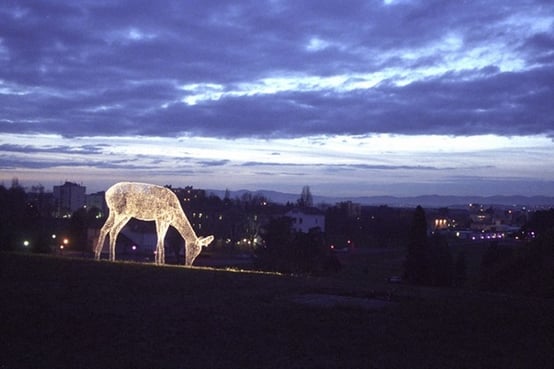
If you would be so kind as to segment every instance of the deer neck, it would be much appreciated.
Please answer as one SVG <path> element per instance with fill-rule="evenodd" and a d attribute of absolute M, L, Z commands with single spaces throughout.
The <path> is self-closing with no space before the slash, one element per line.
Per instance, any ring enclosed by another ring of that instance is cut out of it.
<path fill-rule="evenodd" d="M 184 212 L 181 209 L 179 216 L 175 217 L 174 226 L 184 239 L 188 243 L 193 243 L 197 241 L 197 236 L 195 232 L 187 218 Z"/>

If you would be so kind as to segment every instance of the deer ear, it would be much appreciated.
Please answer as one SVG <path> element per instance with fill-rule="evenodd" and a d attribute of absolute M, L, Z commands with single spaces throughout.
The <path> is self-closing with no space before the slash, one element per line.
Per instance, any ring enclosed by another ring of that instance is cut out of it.
<path fill-rule="evenodd" d="M 211 236 L 204 237 L 200 239 L 202 244 L 205 246 L 207 246 L 213 241 L 214 237 L 213 235 L 209 235 Z"/>

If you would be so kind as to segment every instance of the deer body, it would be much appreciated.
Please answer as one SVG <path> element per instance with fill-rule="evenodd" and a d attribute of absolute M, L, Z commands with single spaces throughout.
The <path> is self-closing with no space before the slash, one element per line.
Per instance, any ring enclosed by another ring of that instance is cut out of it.
<path fill-rule="evenodd" d="M 147 221 L 155 221 L 156 225 L 157 239 L 155 263 L 160 264 L 165 264 L 164 241 L 169 226 L 175 227 L 185 241 L 185 265 L 190 266 L 201 251 L 203 246 L 209 245 L 213 241 L 213 236 L 198 238 L 184 212 L 175 193 L 166 187 L 143 183 L 121 182 L 114 185 L 107 190 L 105 196 L 107 205 L 109 209 L 109 215 L 104 225 L 101 229 L 95 250 L 95 258 L 99 259 L 107 235 L 109 234 L 109 256 L 111 261 L 115 260 L 115 248 L 117 236 L 131 218 Z"/>

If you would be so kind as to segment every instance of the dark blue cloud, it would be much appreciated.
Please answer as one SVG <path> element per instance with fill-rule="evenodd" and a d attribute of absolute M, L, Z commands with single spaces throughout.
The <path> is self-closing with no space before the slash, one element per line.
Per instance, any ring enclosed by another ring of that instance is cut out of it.
<path fill-rule="evenodd" d="M 224 160 L 201 160 L 196 163 L 204 167 L 211 167 L 224 166 L 230 163 L 230 160 L 222 159 Z"/>
<path fill-rule="evenodd" d="M 6 143 L 8 144 L 0 144 L 0 152 L 13 153 L 20 153 L 33 154 L 38 153 L 75 154 L 75 153 L 82 154 L 98 154 L 103 152 L 108 145 L 101 144 L 93 145 L 63 146 L 54 146 L 40 147 L 29 144 L 27 145 L 12 144 Z"/>
<path fill-rule="evenodd" d="M 508 1 L 499 6 L 497 2 L 405 1 L 386 5 L 381 1 L 255 1 L 229 2 L 74 1 L 8 2 L 0 12 L 0 133 L 52 133 L 69 137 L 103 135 L 139 135 L 172 136 L 183 134 L 224 137 L 293 137 L 313 135 L 388 133 L 469 135 L 487 133 L 504 135 L 549 134 L 553 132 L 554 31 L 552 27 L 554 5 L 544 1 Z M 385 72 L 399 70 L 372 87 L 342 90 L 334 87 L 292 87 L 272 93 L 232 93 L 239 88 L 271 78 L 350 76 L 348 83 L 360 82 L 360 75 Z M 224 95 L 189 106 L 182 102 L 188 93 L 182 87 L 197 84 L 216 84 Z M 497 58 L 487 63 L 487 50 L 496 47 Z M 427 68 L 440 70 L 426 76 L 417 75 Z M 410 81 L 398 84 L 398 72 Z M 467 65 L 456 64 L 457 59 L 467 60 Z"/>

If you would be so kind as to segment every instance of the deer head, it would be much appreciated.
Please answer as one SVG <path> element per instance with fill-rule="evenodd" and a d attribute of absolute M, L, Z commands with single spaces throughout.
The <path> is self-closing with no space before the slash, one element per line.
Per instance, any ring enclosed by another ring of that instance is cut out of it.
<path fill-rule="evenodd" d="M 192 244 L 187 244 L 186 247 L 185 266 L 191 266 L 194 261 L 199 254 L 202 250 L 202 247 L 208 246 L 213 240 L 215 236 L 211 235 L 209 236 L 197 238 L 194 242 L 190 243 Z"/>

